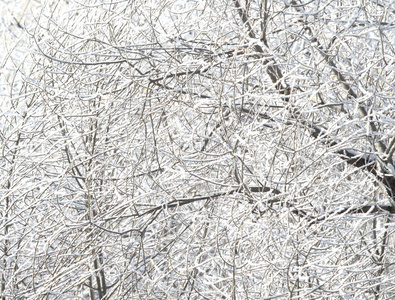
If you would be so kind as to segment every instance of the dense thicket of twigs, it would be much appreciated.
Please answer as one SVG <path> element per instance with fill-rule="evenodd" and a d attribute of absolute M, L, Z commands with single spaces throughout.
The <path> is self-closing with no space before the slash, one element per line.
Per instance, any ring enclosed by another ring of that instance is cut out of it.
<path fill-rule="evenodd" d="M 13 70 L 7 78 L 1 108 L 0 299 L 8 299 L 388 299 L 395 293 L 394 245 L 395 175 L 393 156 L 395 149 L 395 6 L 392 1 L 299 1 L 243 0 L 74 1 L 70 0 L 44 4 L 33 13 L 35 17 L 25 24 L 16 20 L 19 33 L 28 33 L 30 45 L 19 43 L 2 64 Z M 25 59 L 12 59 L 17 50 L 26 54 Z"/>

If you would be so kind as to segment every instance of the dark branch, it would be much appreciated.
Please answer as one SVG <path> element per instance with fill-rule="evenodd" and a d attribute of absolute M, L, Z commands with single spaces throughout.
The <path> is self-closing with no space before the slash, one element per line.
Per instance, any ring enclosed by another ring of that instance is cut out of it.
<path fill-rule="evenodd" d="M 309 224 L 311 225 L 320 223 L 326 221 L 330 217 L 334 215 L 353 214 L 365 214 L 382 213 L 386 213 L 395 214 L 395 206 L 389 205 L 382 205 L 372 204 L 356 207 L 351 206 L 342 208 L 338 210 L 331 211 L 322 216 L 314 217 L 309 215 L 303 211 L 297 210 L 292 211 L 292 212 L 310 221 Z"/>
<path fill-rule="evenodd" d="M 184 198 L 173 200 L 169 202 L 162 205 L 159 205 L 144 212 L 139 216 L 153 213 L 165 208 L 172 208 L 181 206 L 200 201 L 211 200 L 219 197 L 233 194 L 242 192 L 247 188 L 241 187 L 240 188 L 234 189 L 229 191 L 217 193 L 212 195 L 190 198 Z M 277 195 L 282 193 L 278 190 L 273 188 L 265 187 L 247 187 L 248 191 L 255 193 L 261 192 L 263 193 L 267 192 L 271 192 Z"/>

